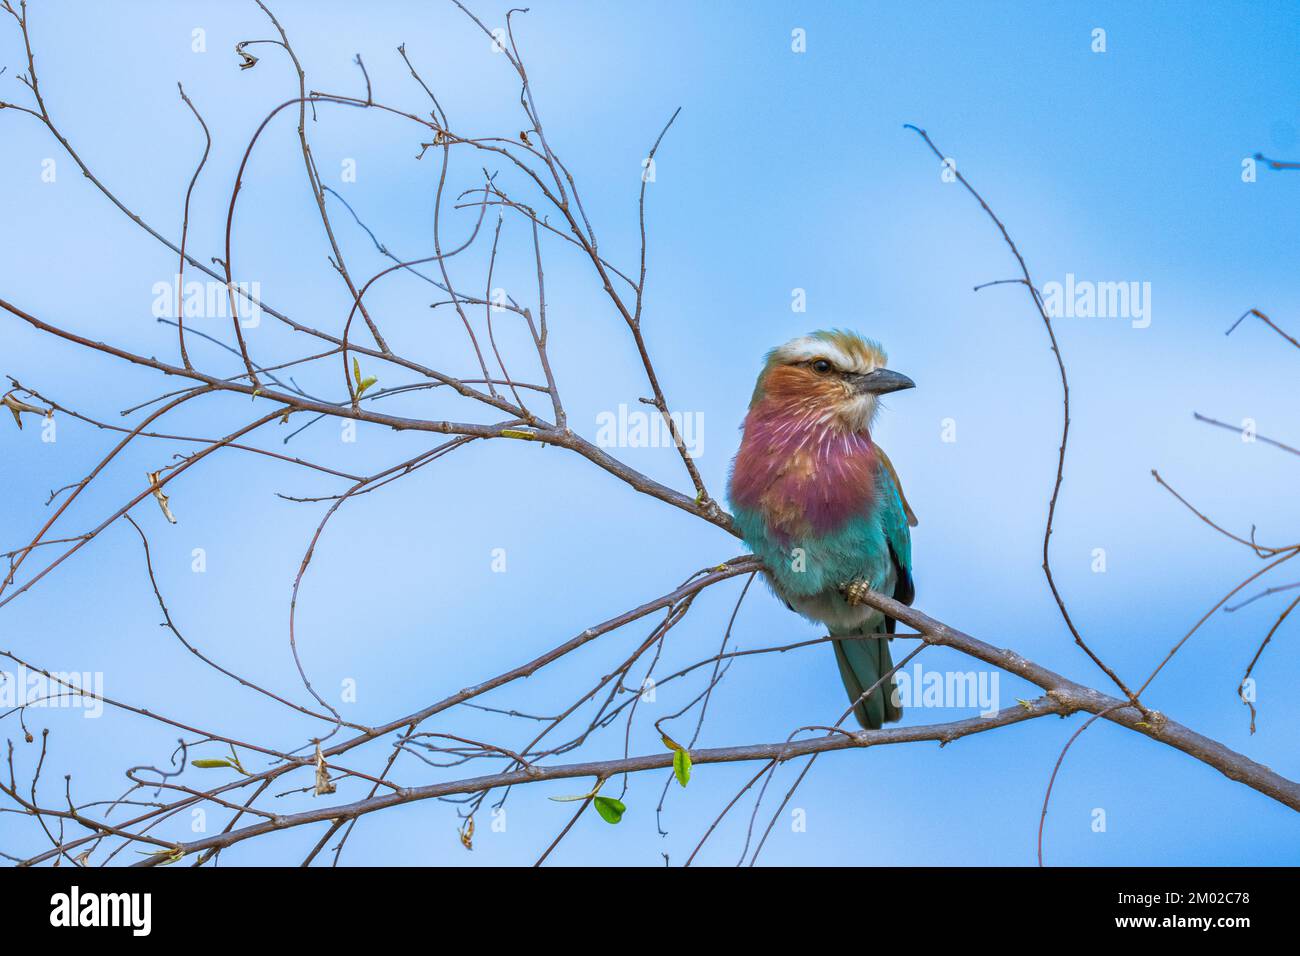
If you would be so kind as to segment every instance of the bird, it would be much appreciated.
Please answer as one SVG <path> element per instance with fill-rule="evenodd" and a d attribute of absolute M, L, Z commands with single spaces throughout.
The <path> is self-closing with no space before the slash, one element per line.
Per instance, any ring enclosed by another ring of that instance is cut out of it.
<path fill-rule="evenodd" d="M 873 730 L 902 717 L 892 677 L 863 700 L 863 696 L 893 668 L 888 635 L 895 633 L 895 621 L 874 608 L 849 602 L 845 589 L 863 584 L 910 606 L 915 596 L 910 529 L 917 524 L 891 461 L 870 435 L 881 395 L 915 387 L 912 379 L 887 367 L 887 355 L 879 343 L 851 331 L 832 329 L 797 337 L 771 350 L 759 375 L 742 427 L 742 441 L 732 464 L 727 493 L 736 530 L 761 562 L 768 584 L 790 609 L 829 628 L 840 674 L 859 726 Z"/>

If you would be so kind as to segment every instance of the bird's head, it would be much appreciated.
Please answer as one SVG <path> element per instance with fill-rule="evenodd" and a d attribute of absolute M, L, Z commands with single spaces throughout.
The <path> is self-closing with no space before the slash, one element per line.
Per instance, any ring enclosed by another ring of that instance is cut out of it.
<path fill-rule="evenodd" d="M 832 425 L 853 432 L 864 431 L 869 427 L 878 409 L 878 395 L 914 387 L 911 378 L 886 368 L 886 355 L 879 344 L 848 331 L 831 330 L 815 332 L 792 340 L 772 350 L 760 375 L 750 405 L 751 410 L 761 403 L 786 416 L 796 416 L 809 424 Z"/>

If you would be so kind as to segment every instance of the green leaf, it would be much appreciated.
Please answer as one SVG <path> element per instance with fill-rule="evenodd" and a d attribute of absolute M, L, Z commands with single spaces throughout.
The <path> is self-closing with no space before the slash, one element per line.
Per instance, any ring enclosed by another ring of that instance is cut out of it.
<path fill-rule="evenodd" d="M 179 847 L 165 848 L 152 852 L 148 851 L 136 850 L 135 852 L 144 856 L 162 858 L 158 865 L 170 865 L 182 859 L 185 855 L 183 850 Z"/>
<path fill-rule="evenodd" d="M 686 787 L 690 779 L 692 763 L 690 755 L 688 751 L 684 749 L 679 749 L 674 751 L 673 764 L 674 774 L 677 780 L 682 787 Z"/>
<path fill-rule="evenodd" d="M 353 360 L 353 368 L 354 380 L 359 385 L 362 379 L 358 360 L 354 355 Z"/>
<path fill-rule="evenodd" d="M 234 766 L 230 761 L 223 759 L 196 759 L 191 762 L 194 767 L 205 769 L 222 768 L 228 768 Z"/>
<path fill-rule="evenodd" d="M 370 387 L 378 381 L 377 377 L 371 376 L 361 380 L 358 388 L 356 394 L 358 398 Z"/>
<path fill-rule="evenodd" d="M 618 824 L 627 808 L 620 800 L 610 797 L 598 796 L 593 799 L 596 810 L 605 821 L 611 824 Z"/>

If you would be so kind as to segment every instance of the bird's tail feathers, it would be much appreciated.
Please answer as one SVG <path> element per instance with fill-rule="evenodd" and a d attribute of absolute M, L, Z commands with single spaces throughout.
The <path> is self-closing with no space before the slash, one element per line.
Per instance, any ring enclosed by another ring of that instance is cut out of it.
<path fill-rule="evenodd" d="M 883 631 L 879 637 L 835 640 L 833 644 L 836 659 L 849 700 L 854 701 L 854 714 L 859 724 L 866 729 L 879 729 L 883 724 L 897 721 L 901 718 L 902 708 L 895 701 L 895 683 L 893 675 L 881 683 L 881 676 L 893 669 L 888 637 Z M 859 698 L 880 681 L 879 685 L 864 699 Z"/>

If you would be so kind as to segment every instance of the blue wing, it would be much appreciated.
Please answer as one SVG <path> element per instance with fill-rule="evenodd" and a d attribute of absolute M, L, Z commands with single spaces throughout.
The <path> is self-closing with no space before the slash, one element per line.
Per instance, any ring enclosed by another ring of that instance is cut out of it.
<path fill-rule="evenodd" d="M 879 496 L 876 517 L 884 533 L 896 574 L 896 584 L 893 597 L 903 603 L 910 605 L 914 599 L 915 589 L 912 574 L 912 561 L 910 527 L 915 521 L 906 502 L 892 464 L 882 450 L 877 449 L 879 453 L 878 478 Z"/>

